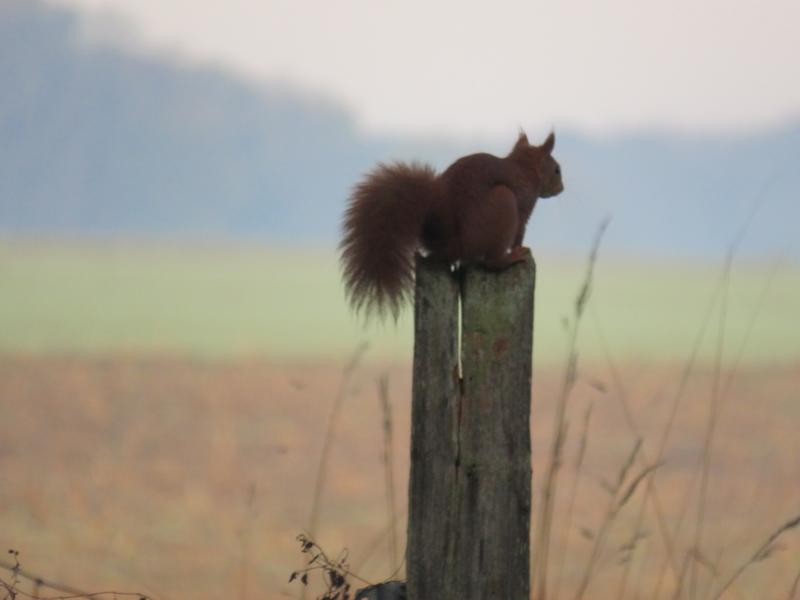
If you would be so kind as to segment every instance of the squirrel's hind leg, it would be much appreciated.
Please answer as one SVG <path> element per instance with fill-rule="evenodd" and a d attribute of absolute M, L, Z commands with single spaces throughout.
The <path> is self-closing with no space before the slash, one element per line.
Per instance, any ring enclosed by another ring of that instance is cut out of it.
<path fill-rule="evenodd" d="M 527 259 L 528 249 L 521 246 L 516 246 L 509 252 L 504 252 L 501 256 L 491 257 L 487 256 L 480 264 L 491 270 L 502 270 L 509 267 L 514 264 L 525 262 Z"/>
<path fill-rule="evenodd" d="M 505 186 L 499 185 L 492 188 L 482 201 L 472 205 L 471 209 L 462 222 L 462 237 L 465 259 L 470 262 L 478 263 L 492 270 L 500 270 L 524 259 L 524 253 L 517 250 L 510 252 L 519 228 L 519 218 L 517 198 L 511 189 Z"/>

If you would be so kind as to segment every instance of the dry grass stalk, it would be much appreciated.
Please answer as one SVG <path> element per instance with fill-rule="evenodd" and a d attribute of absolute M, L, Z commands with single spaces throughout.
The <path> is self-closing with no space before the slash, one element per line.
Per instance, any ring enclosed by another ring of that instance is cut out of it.
<path fill-rule="evenodd" d="M 354 372 L 369 344 L 364 342 L 356 348 L 347 364 L 343 368 L 339 386 L 330 415 L 316 476 L 309 521 L 308 538 L 314 538 L 317 534 L 320 507 L 327 471 L 328 460 L 334 437 L 336 424 Z M 305 599 L 308 588 L 304 586 L 301 595 L 301 599 Z"/>
<path fill-rule="evenodd" d="M 365 570 L 366 565 L 374 559 L 378 558 L 380 554 L 377 551 L 380 546 L 384 544 L 388 536 L 390 536 L 390 529 L 397 526 L 399 522 L 406 517 L 406 509 L 398 510 L 393 522 L 382 529 L 373 536 L 368 543 L 363 546 L 359 551 L 358 560 L 353 560 L 352 566 L 354 571 L 360 572 Z M 405 553 L 400 563 L 401 567 L 405 560 Z M 391 577 L 395 576 L 399 570 L 399 568 Z"/>
<path fill-rule="evenodd" d="M 323 493 L 329 455 L 334 438 L 336 424 L 351 381 L 352 375 L 368 347 L 368 343 L 362 343 L 356 349 L 342 371 L 340 382 L 330 415 L 316 476 L 311 509 L 308 532 L 310 538 L 314 537 L 317 533 L 322 494 Z M 305 599 L 307 587 L 304 587 L 301 597 Z"/>
<path fill-rule="evenodd" d="M 698 495 L 698 506 L 693 543 L 694 556 L 698 556 L 701 551 L 705 512 L 706 507 L 714 436 L 724 404 L 728 396 L 755 323 L 762 310 L 766 297 L 781 262 L 776 262 L 766 280 L 748 321 L 745 333 L 740 343 L 732 366 L 723 385 L 721 371 L 725 334 L 729 285 L 734 253 L 740 237 L 728 249 L 718 290 L 721 297 L 715 355 L 711 402 L 701 458 L 700 477 L 700 487 Z M 691 569 L 690 588 L 690 597 L 694 599 L 697 583 L 697 561 L 693 561 Z M 679 520 L 674 533 L 676 538 L 691 495 L 691 485 L 687 492 Z M 707 586 L 712 586 L 716 574 L 713 574 Z"/>
<path fill-rule="evenodd" d="M 767 559 L 775 549 L 775 542 L 785 533 L 793 529 L 800 527 L 800 515 L 799 515 L 785 523 L 768 536 L 766 540 L 762 543 L 749 559 L 742 564 L 734 571 L 720 588 L 713 596 L 713 600 L 718 600 L 743 573 L 751 566 L 756 563 Z M 795 592 L 796 590 L 797 582 L 795 581 Z"/>
<path fill-rule="evenodd" d="M 588 435 L 591 416 L 593 408 L 593 404 L 589 404 L 584 414 L 582 431 L 578 450 L 574 466 L 575 473 L 570 493 L 562 536 L 561 551 L 557 562 L 556 573 L 556 587 L 554 591 L 554 600 L 558 600 L 559 595 L 563 584 L 562 581 L 564 561 L 568 542 L 569 534 L 572 529 L 572 522 L 578 487 L 581 479 L 583 463 L 588 445 Z"/>
<path fill-rule="evenodd" d="M 724 289 L 724 277 L 721 277 L 712 294 L 699 329 L 695 338 L 688 358 L 682 370 L 677 389 L 672 398 L 669 415 L 660 439 L 657 455 L 660 460 L 663 456 L 677 416 L 680 405 L 695 367 L 701 346 L 707 332 L 714 310 Z M 671 569 L 675 575 L 676 591 L 681 590 L 685 567 L 685 561 L 677 571 L 671 558 L 661 566 L 651 598 L 659 598 L 667 570 Z M 681 510 L 677 525 L 673 528 L 671 539 L 676 540 L 688 504 L 688 500 L 695 480 L 693 479 L 687 492 L 685 504 Z"/>
<path fill-rule="evenodd" d="M 534 557 L 535 563 L 533 588 L 539 600 L 547 600 L 547 581 L 549 557 L 552 536 L 553 512 L 557 490 L 557 477 L 561 466 L 563 449 L 566 435 L 566 418 L 568 402 L 577 377 L 577 341 L 580 323 L 591 293 L 594 270 L 601 241 L 610 221 L 606 218 L 599 226 L 588 258 L 586 273 L 574 303 L 574 313 L 570 329 L 566 370 L 557 402 L 552 447 L 547 467 L 542 495 L 541 509 L 537 525 L 537 535 L 534 547 Z"/>
<path fill-rule="evenodd" d="M 652 597 L 658 597 L 664 575 L 670 567 L 677 579 L 675 598 L 680 596 L 688 568 L 692 570 L 691 597 L 695 597 L 697 565 L 702 566 L 709 570 L 708 588 L 712 585 L 719 571 L 714 563 L 705 558 L 700 550 L 709 478 L 714 436 L 719 418 L 721 402 L 727 395 L 757 315 L 760 311 L 768 288 L 774 276 L 774 269 L 770 276 L 748 324 L 746 334 L 736 358 L 735 365 L 723 385 L 721 374 L 722 355 L 727 307 L 728 284 L 733 257 L 763 199 L 763 194 L 730 245 L 721 279 L 713 294 L 706 316 L 695 340 L 689 359 L 684 368 L 677 391 L 673 398 L 668 420 L 660 441 L 656 460 L 651 463 L 643 452 L 639 456 L 640 460 L 650 464 L 660 464 L 683 396 L 696 361 L 702 341 L 721 296 L 722 301 L 716 347 L 714 385 L 712 392 L 712 407 L 706 429 L 698 504 L 698 513 L 695 530 L 695 544 L 684 558 L 683 565 L 678 569 L 673 547 L 685 512 L 683 511 L 673 536 L 668 531 L 655 487 L 655 478 L 647 478 L 647 496 L 651 499 L 661 535 L 667 550 L 667 559 L 662 566 L 655 592 Z M 600 333 L 606 354 L 619 391 L 626 419 L 635 437 L 641 436 L 633 418 L 624 388 L 601 331 Z M 623 561 L 627 563 L 620 586 L 620 598 L 624 597 L 630 561 Z M 637 520 L 635 535 L 640 532 L 645 513 L 645 503 L 643 502 Z M 603 529 L 595 538 L 595 546 L 603 534 Z M 688 492 L 694 485 L 694 479 Z"/>
<path fill-rule="evenodd" d="M 787 596 L 787 600 L 797 600 L 800 598 L 800 594 L 797 593 L 800 592 L 800 571 L 798 571 L 798 575 L 795 578 Z"/>
<path fill-rule="evenodd" d="M 714 361 L 714 371 L 710 409 L 701 459 L 701 475 L 694 535 L 692 547 L 694 556 L 700 555 L 703 542 L 704 527 L 714 439 L 722 405 L 733 377 L 730 376 L 725 386 L 721 388 L 721 369 L 724 349 L 730 277 L 734 258 L 767 194 L 777 177 L 773 176 L 762 188 L 759 195 L 755 200 L 747 217 L 727 247 L 720 286 L 722 291 Z M 696 599 L 698 560 L 693 560 L 691 564 L 689 595 L 691 600 Z M 760 309 L 760 303 L 756 307 L 751 322 L 754 322 Z M 744 346 L 744 342 L 740 349 L 740 356 Z"/>
<path fill-rule="evenodd" d="M 678 405 L 692 371 L 699 347 L 710 323 L 713 311 L 726 286 L 726 274 L 724 271 L 713 294 L 697 337 L 689 360 L 684 368 L 677 392 L 674 398 L 671 413 L 660 444 L 659 459 L 662 455 L 677 412 Z M 781 263 L 775 262 L 760 293 L 759 298 L 750 315 L 745 333 L 735 354 L 733 365 L 727 376 L 722 392 L 720 402 L 723 403 L 728 396 L 734 379 L 740 366 L 745 349 L 749 341 L 755 323 L 763 308 L 766 297 Z M 678 538 L 684 518 L 688 510 L 689 500 L 692 494 L 698 472 L 696 472 L 687 489 L 684 502 L 672 531 L 672 540 Z M 660 592 L 667 566 L 665 563 L 660 570 L 652 597 L 656 598 L 660 596 Z"/>
<path fill-rule="evenodd" d="M 733 257 L 733 247 L 726 256 L 723 274 L 723 289 L 720 307 L 714 362 L 711 399 L 709 414 L 701 459 L 701 475 L 694 535 L 692 547 L 694 556 L 700 555 L 703 542 L 703 536 L 713 449 L 713 443 L 721 410 L 721 373 L 725 336 L 730 277 Z M 693 559 L 690 569 L 689 599 L 695 600 L 698 581 L 698 561 Z"/>
<path fill-rule="evenodd" d="M 378 381 L 378 389 L 383 418 L 383 429 L 384 444 L 383 461 L 385 480 L 385 486 L 387 506 L 387 528 L 389 532 L 389 543 L 392 568 L 396 569 L 400 563 L 398 559 L 399 553 L 396 523 L 396 502 L 394 480 L 394 472 L 392 422 L 391 406 L 389 396 L 389 381 L 388 374 L 383 374 Z"/>
<path fill-rule="evenodd" d="M 624 566 L 620 579 L 619 587 L 615 597 L 619 600 L 623 600 L 626 594 L 628 582 L 634 560 L 633 560 L 635 552 L 638 547 L 638 541 L 642 539 L 646 536 L 644 528 L 644 519 L 649 499 L 653 498 L 649 492 L 642 496 L 633 531 L 632 541 L 628 544 L 630 559 Z M 641 578 L 643 567 L 640 563 L 639 578 Z M 628 550 L 627 547 L 622 549 Z M 649 486 L 646 490 L 650 489 Z"/>
<path fill-rule="evenodd" d="M 239 579 L 239 596 L 241 600 L 246 600 L 248 596 L 248 589 L 250 565 L 251 535 L 253 529 L 253 523 L 257 515 L 256 500 L 256 484 L 251 482 L 246 490 L 244 512 L 242 522 L 237 532 L 240 544 L 240 548 L 241 554 L 240 558 Z"/>
<path fill-rule="evenodd" d="M 691 552 L 687 551 L 681 564 L 681 568 L 678 575 L 675 589 L 672 596 L 672 600 L 679 600 L 683 592 L 683 585 L 686 573 L 689 567 L 691 560 Z"/>
<path fill-rule="evenodd" d="M 634 600 L 640 600 L 641 592 L 643 588 L 642 581 L 651 558 L 652 553 L 648 553 L 645 548 L 641 555 L 641 558 L 638 562 L 638 567 L 632 587 L 634 591 Z M 642 498 L 642 508 L 644 509 L 647 505 L 646 498 Z M 621 600 L 624 598 L 625 589 L 624 586 L 621 590 L 622 595 L 618 597 Z M 645 535 L 645 531 L 637 529 L 637 531 L 641 531 L 641 535 Z"/>
<path fill-rule="evenodd" d="M 627 459 L 621 468 L 615 484 L 611 490 L 611 495 L 608 508 L 601 524 L 594 538 L 594 544 L 587 561 L 579 587 L 573 600 L 581 600 L 586 592 L 594 574 L 598 560 L 602 554 L 609 531 L 620 512 L 632 497 L 642 482 L 661 465 L 651 465 L 642 470 L 625 485 L 630 471 L 641 448 L 642 440 L 638 439 Z"/>
<path fill-rule="evenodd" d="M 671 433 L 678 410 L 696 360 L 705 330 L 704 326 L 694 343 L 690 358 L 683 371 L 678 389 L 672 399 L 669 416 L 659 442 L 656 457 L 651 460 L 644 451 L 639 455 L 642 466 L 662 462 L 667 443 Z M 635 437 L 641 437 L 641 431 L 633 415 L 628 393 L 612 355 L 597 314 L 593 311 L 595 327 L 621 404 L 627 425 Z M 664 511 L 659 496 L 655 478 L 647 479 L 646 497 L 650 500 L 655 515 L 659 533 L 666 552 L 667 560 L 664 564 L 664 569 L 670 568 L 677 579 L 679 569 L 675 549 L 675 537 L 668 529 Z M 640 511 L 640 517 L 637 521 L 636 530 L 640 527 L 644 512 L 644 506 Z M 706 318 L 710 319 L 711 309 Z"/>

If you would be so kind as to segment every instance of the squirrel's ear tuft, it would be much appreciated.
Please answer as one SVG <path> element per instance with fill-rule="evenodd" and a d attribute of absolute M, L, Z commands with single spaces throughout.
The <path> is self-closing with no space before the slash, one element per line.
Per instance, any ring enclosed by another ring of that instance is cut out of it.
<path fill-rule="evenodd" d="M 555 136 L 554 132 L 551 132 L 546 139 L 541 148 L 546 154 L 551 154 L 553 150 L 555 142 Z"/>
<path fill-rule="evenodd" d="M 526 133 L 520 127 L 518 138 L 513 149 L 513 151 L 521 150 L 530 146 Z"/>

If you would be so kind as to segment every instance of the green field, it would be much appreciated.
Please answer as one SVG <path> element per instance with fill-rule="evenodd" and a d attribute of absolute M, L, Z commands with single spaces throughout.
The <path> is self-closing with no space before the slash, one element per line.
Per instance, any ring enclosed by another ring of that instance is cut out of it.
<path fill-rule="evenodd" d="M 329 249 L 300 252 L 285 248 L 218 244 L 72 243 L 8 241 L 0 243 L 0 469 L 0 527 L 9 548 L 19 548 L 24 569 L 83 590 L 141 590 L 156 598 L 299 598 L 299 587 L 287 577 L 302 564 L 294 536 L 308 526 L 318 461 L 324 451 L 331 406 L 343 398 L 321 503 L 319 539 L 332 553 L 348 547 L 354 572 L 373 582 L 398 575 L 386 533 L 388 514 L 382 456 L 385 417 L 376 382 L 386 376 L 392 405 L 399 548 L 404 544 L 412 385 L 409 310 L 398 325 L 361 327 L 344 306 L 335 254 Z M 554 554 L 570 557 L 558 582 L 562 598 L 572 598 L 594 546 L 590 539 L 601 528 L 609 499 L 603 482 L 616 481 L 632 449 L 643 439 L 642 456 L 664 458 L 654 475 L 678 562 L 698 554 L 693 527 L 701 506 L 698 482 L 709 424 L 715 414 L 713 461 L 705 502 L 702 555 L 712 557 L 715 569 L 699 571 L 699 581 L 710 590 L 746 560 L 771 532 L 797 514 L 798 401 L 800 374 L 800 268 L 736 263 L 726 292 L 709 311 L 723 269 L 717 264 L 674 264 L 615 260 L 600 252 L 593 295 L 580 332 L 581 363 L 567 412 L 568 429 L 555 519 Z M 562 386 L 566 336 L 561 320 L 570 313 L 585 270 L 583 262 L 537 253 L 538 266 L 532 432 L 534 499 L 540 500 Z M 666 566 L 670 563 L 642 485 L 613 525 L 591 586 L 591 598 L 620 598 L 619 585 L 631 565 L 630 591 L 642 598 L 675 597 L 682 586 Z M 732 598 L 785 597 L 796 578 L 800 541 L 794 533 L 783 536 L 772 554 L 739 578 Z M 372 344 L 366 361 L 346 376 L 342 370 L 354 348 L 365 339 Z M 683 363 L 702 329 L 701 365 L 684 379 Z M 731 366 L 742 348 L 742 369 L 717 369 L 711 364 L 718 346 Z M 601 333 L 618 368 L 613 374 L 605 363 Z M 568 518 L 570 489 L 576 492 L 573 521 Z M 586 439 L 584 471 L 574 465 Z M 639 539 L 625 564 L 620 550 Z"/>
<path fill-rule="evenodd" d="M 397 324 L 364 326 L 349 314 L 344 303 L 336 257 L 331 249 L 301 251 L 252 245 L 139 243 L 79 243 L 8 241 L 0 243 L 0 351 L 12 354 L 65 354 L 143 353 L 231 359 L 249 355 L 281 360 L 334 358 L 348 353 L 362 341 L 370 342 L 372 357 L 403 360 L 411 355 L 409 310 Z M 674 264 L 617 260 L 601 255 L 597 265 L 593 301 L 582 326 L 581 349 L 583 357 L 602 358 L 601 333 L 615 359 L 674 361 L 688 356 L 721 280 L 721 264 Z M 764 264 L 735 264 L 725 298 L 724 355 L 732 361 L 742 348 L 744 361 L 755 364 L 787 363 L 800 359 L 800 322 L 795 311 L 800 305 L 800 269 L 795 265 Z M 586 266 L 580 261 L 538 254 L 535 354 L 539 364 L 562 361 L 565 345 L 563 318 L 569 315 Z M 703 358 L 712 358 L 718 339 L 720 307 L 717 303 L 700 351 Z"/>

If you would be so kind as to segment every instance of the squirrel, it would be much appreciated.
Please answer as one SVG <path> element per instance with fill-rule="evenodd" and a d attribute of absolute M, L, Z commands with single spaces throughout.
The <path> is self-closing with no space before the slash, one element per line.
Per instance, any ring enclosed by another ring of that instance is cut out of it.
<path fill-rule="evenodd" d="M 354 312 L 376 313 L 382 319 L 389 311 L 396 319 L 402 306 L 413 294 L 414 255 L 418 250 L 447 264 L 479 264 L 491 270 L 502 270 L 515 263 L 525 261 L 527 250 L 522 244 L 527 224 L 537 199 L 555 196 L 564 190 L 560 165 L 552 156 L 556 136 L 552 132 L 540 146 L 530 144 L 525 133 L 521 132 L 511 152 L 504 158 L 481 152 L 460 158 L 440 174 L 427 164 L 397 162 L 386 164 L 380 163 L 355 186 L 344 214 L 340 250 L 346 297 Z"/>

